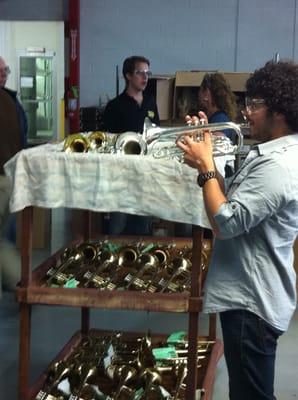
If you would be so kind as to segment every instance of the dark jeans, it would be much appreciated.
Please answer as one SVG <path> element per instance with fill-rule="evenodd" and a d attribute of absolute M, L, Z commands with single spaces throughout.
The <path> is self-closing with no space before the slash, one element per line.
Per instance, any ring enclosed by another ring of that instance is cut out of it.
<path fill-rule="evenodd" d="M 274 395 L 274 381 L 275 359 L 277 343 L 278 338 L 283 332 L 273 327 L 253 313 L 243 310 L 233 310 L 220 313 L 220 317 L 224 343 L 224 352 L 228 370 L 229 380 L 229 388 L 230 400 L 272 400 L 276 399 Z"/>

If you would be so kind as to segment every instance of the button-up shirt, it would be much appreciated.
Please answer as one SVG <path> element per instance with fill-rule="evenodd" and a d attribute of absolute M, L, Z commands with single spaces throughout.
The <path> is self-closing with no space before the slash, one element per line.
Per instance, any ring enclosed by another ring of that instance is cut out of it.
<path fill-rule="evenodd" d="M 220 233 L 220 238 L 216 239 L 205 288 L 204 312 L 220 312 L 233 309 L 245 309 L 256 314 L 273 326 L 283 331 L 287 329 L 296 306 L 296 276 L 293 264 L 293 245 L 298 233 L 298 134 L 293 134 L 260 144 L 252 148 L 242 165 L 235 175 L 225 181 L 227 202 L 222 204 L 214 217 Z"/>

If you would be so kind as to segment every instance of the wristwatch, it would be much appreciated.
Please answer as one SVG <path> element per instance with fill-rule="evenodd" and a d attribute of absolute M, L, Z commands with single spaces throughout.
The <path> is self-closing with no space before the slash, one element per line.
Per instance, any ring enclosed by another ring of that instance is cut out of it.
<path fill-rule="evenodd" d="M 205 173 L 199 173 L 199 174 L 197 178 L 197 184 L 200 186 L 198 187 L 203 187 L 206 182 L 211 179 L 216 178 L 216 171 L 208 171 Z"/>

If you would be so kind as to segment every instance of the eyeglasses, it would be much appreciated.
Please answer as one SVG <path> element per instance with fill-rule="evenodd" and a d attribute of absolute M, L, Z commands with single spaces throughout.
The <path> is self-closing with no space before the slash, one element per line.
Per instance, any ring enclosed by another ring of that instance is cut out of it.
<path fill-rule="evenodd" d="M 8 75 L 12 72 L 11 71 L 9 67 L 10 66 L 5 66 L 4 68 L 0 68 L 0 73 L 3 74 Z"/>
<path fill-rule="evenodd" d="M 245 111 L 247 112 L 251 112 L 251 113 L 255 112 L 263 106 L 265 105 L 265 99 L 257 98 L 252 98 L 246 97 L 245 100 Z"/>
<path fill-rule="evenodd" d="M 152 73 L 150 70 L 134 70 L 134 73 L 136 76 L 149 77 L 153 74 Z"/>

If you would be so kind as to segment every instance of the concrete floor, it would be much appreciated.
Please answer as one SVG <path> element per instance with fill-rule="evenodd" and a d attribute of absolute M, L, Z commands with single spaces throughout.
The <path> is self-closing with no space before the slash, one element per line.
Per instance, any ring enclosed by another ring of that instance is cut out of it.
<path fill-rule="evenodd" d="M 41 306 L 32 307 L 31 366 L 31 380 L 34 381 L 61 348 L 80 327 L 80 310 L 75 308 Z M 18 305 L 15 300 L 13 292 L 4 292 L 0 304 L 0 399 L 11 400 L 17 399 L 18 352 L 19 340 L 19 316 Z M 187 330 L 188 320 L 187 315 L 139 312 L 92 310 L 91 315 L 91 327 L 99 329 L 105 329 L 135 331 L 145 331 L 149 329 L 153 332 L 166 333 L 177 330 Z M 276 396 L 278 400 L 287 400 L 298 399 L 298 346 L 297 342 L 298 332 L 298 311 L 296 311 L 289 329 L 280 339 L 277 356 L 276 381 Z M 223 357 L 218 364 L 213 396 L 213 400 L 228 400 L 227 388 L 228 384 L 227 373 Z M 202 316 L 200 323 L 201 334 L 206 334 L 208 320 L 206 316 Z M 34 252 L 34 265 L 38 265 L 40 260 L 44 259 L 44 253 Z M 221 333 L 218 325 L 218 337 L 221 337 Z"/>

